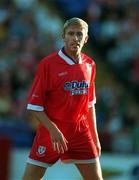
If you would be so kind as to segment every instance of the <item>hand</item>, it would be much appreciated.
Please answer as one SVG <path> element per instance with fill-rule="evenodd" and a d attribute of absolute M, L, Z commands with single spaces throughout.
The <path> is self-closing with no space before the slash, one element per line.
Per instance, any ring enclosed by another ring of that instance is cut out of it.
<path fill-rule="evenodd" d="M 49 127 L 49 131 L 51 139 L 51 140 L 53 147 L 54 151 L 57 151 L 59 153 L 63 153 L 68 150 L 67 144 L 68 142 L 61 131 L 59 130 L 57 126 L 53 123 L 51 127 L 50 129 Z"/>

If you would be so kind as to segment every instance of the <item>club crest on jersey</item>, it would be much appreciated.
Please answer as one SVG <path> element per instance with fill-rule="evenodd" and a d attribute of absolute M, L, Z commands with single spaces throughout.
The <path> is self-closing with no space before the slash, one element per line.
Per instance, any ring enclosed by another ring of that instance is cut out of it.
<path fill-rule="evenodd" d="M 41 157 L 45 156 L 46 148 L 45 146 L 39 146 L 37 151 L 37 155 Z"/>
<path fill-rule="evenodd" d="M 76 81 L 66 82 L 64 85 L 64 89 L 68 91 L 70 91 L 70 93 L 72 96 L 75 95 L 88 94 L 88 91 L 89 83 L 85 81 L 79 81 L 81 82 L 74 80 Z"/>

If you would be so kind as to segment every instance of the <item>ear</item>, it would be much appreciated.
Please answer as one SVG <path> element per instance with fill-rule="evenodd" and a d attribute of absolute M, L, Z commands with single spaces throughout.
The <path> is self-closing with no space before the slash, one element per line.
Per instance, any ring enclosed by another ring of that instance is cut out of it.
<path fill-rule="evenodd" d="M 85 43 L 86 44 L 89 38 L 88 34 L 85 38 L 84 44 Z"/>
<path fill-rule="evenodd" d="M 62 39 L 66 38 L 65 37 L 64 33 L 62 33 Z"/>

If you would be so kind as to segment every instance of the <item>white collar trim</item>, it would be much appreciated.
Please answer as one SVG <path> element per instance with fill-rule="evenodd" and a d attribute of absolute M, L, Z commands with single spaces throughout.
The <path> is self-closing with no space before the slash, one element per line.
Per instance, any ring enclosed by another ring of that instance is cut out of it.
<path fill-rule="evenodd" d="M 77 64 L 72 61 L 74 60 L 72 60 L 61 51 L 63 50 L 59 50 L 58 55 L 65 61 L 69 64 L 72 65 Z M 82 64 L 82 59 L 80 57 L 79 64 Z"/>

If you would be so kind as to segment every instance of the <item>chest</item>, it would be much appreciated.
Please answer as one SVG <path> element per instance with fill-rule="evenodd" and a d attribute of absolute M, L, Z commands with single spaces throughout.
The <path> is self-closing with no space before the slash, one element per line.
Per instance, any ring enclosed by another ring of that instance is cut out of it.
<path fill-rule="evenodd" d="M 83 87 L 90 83 L 91 79 L 92 71 L 92 66 L 86 63 L 87 64 L 79 64 L 64 66 L 58 66 L 52 70 L 51 75 L 50 75 L 52 78 L 52 86 L 55 90 L 55 88 L 65 87 L 65 85 L 76 86 L 78 88 Z"/>

